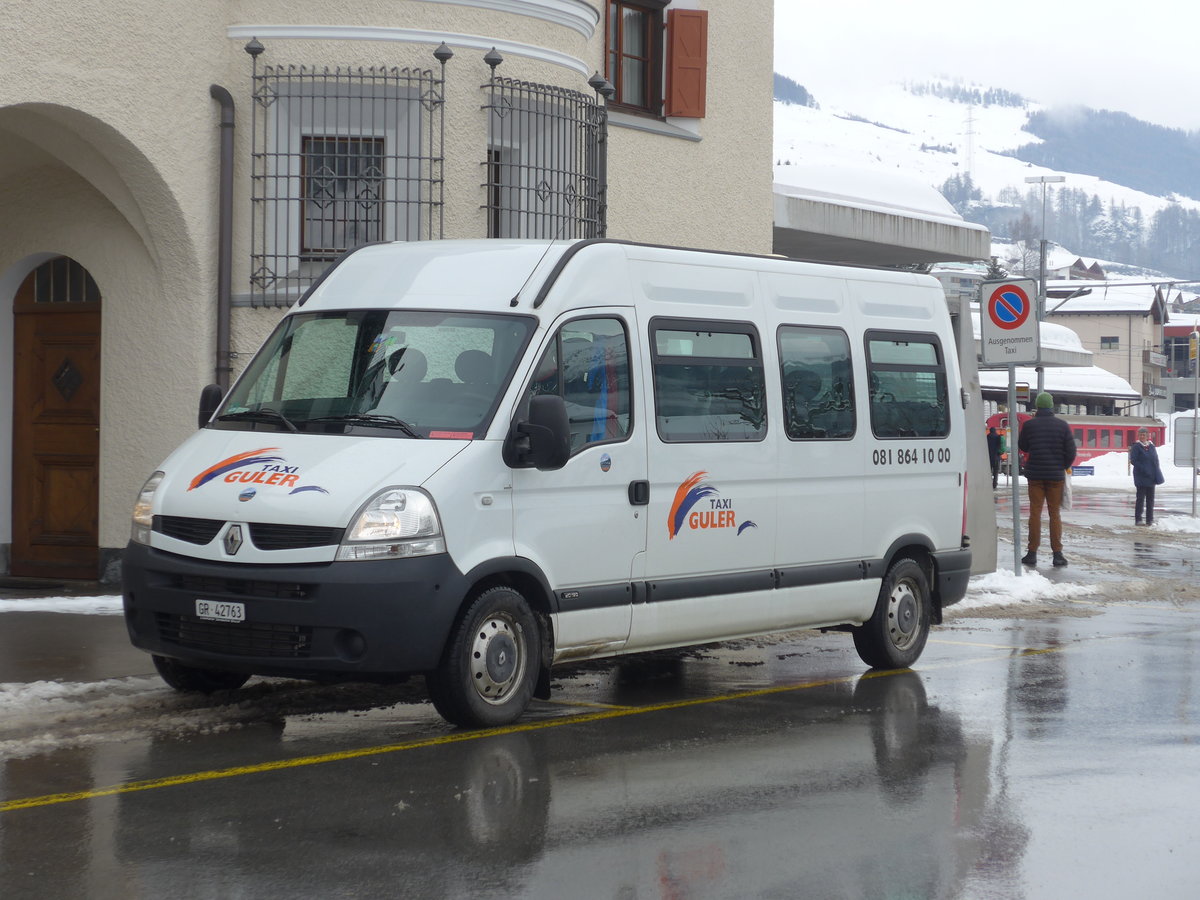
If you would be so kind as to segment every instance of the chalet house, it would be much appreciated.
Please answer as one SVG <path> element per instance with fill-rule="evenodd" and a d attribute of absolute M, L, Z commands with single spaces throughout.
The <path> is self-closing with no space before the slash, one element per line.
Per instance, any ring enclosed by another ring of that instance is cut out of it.
<path fill-rule="evenodd" d="M 1047 281 L 1046 322 L 1064 325 L 1077 334 L 1084 349 L 1092 353 L 1095 365 L 1122 378 L 1141 394 L 1142 403 L 1129 409 L 1130 414 L 1148 416 L 1168 411 L 1163 401 L 1167 396 L 1163 381 L 1167 366 L 1167 358 L 1163 351 L 1164 329 L 1168 319 L 1168 310 L 1162 290 L 1152 285 L 1106 281 Z"/>

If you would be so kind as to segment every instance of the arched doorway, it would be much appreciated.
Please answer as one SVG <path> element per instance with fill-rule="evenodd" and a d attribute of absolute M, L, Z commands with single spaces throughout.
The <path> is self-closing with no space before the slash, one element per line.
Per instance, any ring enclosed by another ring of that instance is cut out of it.
<path fill-rule="evenodd" d="M 14 299 L 12 542 L 10 568 L 12 575 L 60 578 L 94 579 L 98 578 L 98 478 L 101 374 L 100 369 L 101 296 L 95 281 L 79 263 L 61 255 L 42 264 L 24 279 Z"/>

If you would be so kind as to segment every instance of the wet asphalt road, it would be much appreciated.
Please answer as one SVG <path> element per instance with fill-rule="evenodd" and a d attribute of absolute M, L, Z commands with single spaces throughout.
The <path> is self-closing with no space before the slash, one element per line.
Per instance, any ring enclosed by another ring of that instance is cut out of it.
<path fill-rule="evenodd" d="M 1053 581 L 1093 587 L 1093 594 L 947 618 L 913 672 L 864 673 L 847 635 L 806 633 L 584 666 L 558 673 L 554 695 L 513 728 L 471 733 L 452 731 L 424 703 L 421 682 L 390 688 L 258 681 L 234 695 L 196 700 L 159 688 L 147 657 L 127 647 L 120 618 L 14 613 L 0 615 L 0 684 L 60 679 L 41 706 L 0 720 L 0 897 L 493 897 L 702 898 L 713 897 L 1194 898 L 1200 860 L 1200 594 L 1195 584 L 1198 536 L 1134 528 L 1123 493 L 1090 494 L 1067 517 L 1067 570 L 1041 569 Z M 1191 497 L 1160 497 L 1159 519 L 1188 513 Z M 1001 567 L 1012 553 L 1001 497 Z M 93 694 L 72 687 L 104 679 Z"/>

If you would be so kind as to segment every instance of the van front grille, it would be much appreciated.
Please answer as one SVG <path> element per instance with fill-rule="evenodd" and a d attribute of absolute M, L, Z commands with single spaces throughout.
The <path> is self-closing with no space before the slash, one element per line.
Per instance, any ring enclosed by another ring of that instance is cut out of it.
<path fill-rule="evenodd" d="M 152 526 L 153 530 L 176 539 L 199 545 L 205 545 L 212 541 L 225 523 L 221 520 L 173 516 L 157 515 L 153 517 Z"/>
<path fill-rule="evenodd" d="M 343 528 L 269 523 L 248 523 L 251 540 L 257 548 L 267 551 L 309 548 L 340 544 L 344 532 Z M 176 539 L 199 545 L 206 545 L 214 539 L 226 524 L 224 520 L 158 515 L 153 518 L 153 530 Z"/>
<path fill-rule="evenodd" d="M 254 545 L 262 550 L 294 549 L 335 545 L 341 542 L 344 530 L 340 528 L 262 523 L 250 523 L 249 527 L 251 539 Z"/>
<path fill-rule="evenodd" d="M 312 652 L 313 628 L 291 625 L 264 623 L 230 623 L 210 622 L 190 616 L 156 613 L 159 637 L 162 641 L 190 649 L 247 657 L 308 658 Z"/>

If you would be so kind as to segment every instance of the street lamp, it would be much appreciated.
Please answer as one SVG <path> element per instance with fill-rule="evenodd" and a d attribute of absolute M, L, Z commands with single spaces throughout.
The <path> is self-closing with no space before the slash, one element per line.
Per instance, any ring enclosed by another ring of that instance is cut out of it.
<path fill-rule="evenodd" d="M 1037 310 L 1037 318 L 1039 323 L 1045 318 L 1046 294 L 1046 251 L 1047 247 L 1046 232 L 1046 184 L 1066 182 L 1065 176 L 1057 175 L 1048 176 L 1029 176 L 1024 178 L 1025 184 L 1042 184 L 1042 219 L 1040 241 Z M 1038 394 L 1044 390 L 1044 372 L 1042 367 L 1038 365 Z"/>

